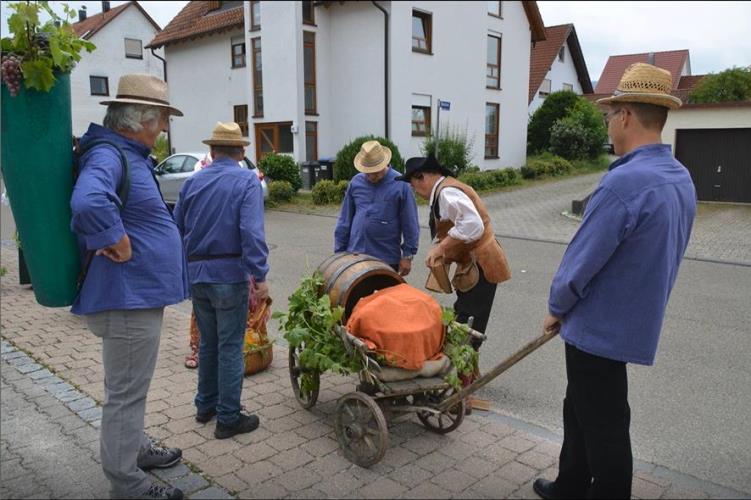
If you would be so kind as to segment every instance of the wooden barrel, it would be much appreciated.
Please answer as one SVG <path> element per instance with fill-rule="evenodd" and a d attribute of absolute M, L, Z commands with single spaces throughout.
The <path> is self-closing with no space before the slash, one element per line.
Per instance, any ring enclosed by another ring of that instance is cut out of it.
<path fill-rule="evenodd" d="M 404 279 L 388 265 L 379 259 L 365 254 L 357 254 L 342 252 L 331 256 L 318 266 L 317 270 L 322 273 L 325 284 L 324 292 L 329 294 L 332 305 L 341 305 L 345 309 L 343 321 L 348 318 L 360 298 L 367 296 L 378 290 L 404 283 Z"/>

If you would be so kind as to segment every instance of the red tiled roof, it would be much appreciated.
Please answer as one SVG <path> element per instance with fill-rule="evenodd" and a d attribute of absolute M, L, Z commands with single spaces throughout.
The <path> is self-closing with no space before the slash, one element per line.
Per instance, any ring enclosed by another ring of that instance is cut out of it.
<path fill-rule="evenodd" d="M 649 53 L 610 56 L 604 68 L 596 86 L 595 93 L 602 94 L 612 94 L 616 88 L 625 70 L 632 64 L 639 62 L 648 63 Z M 685 63 L 689 57 L 689 50 L 683 50 L 656 52 L 654 54 L 654 65 L 670 71 L 673 81 L 673 89 L 677 89 L 681 76 L 681 72 Z"/>
<path fill-rule="evenodd" d="M 531 41 L 536 42 L 545 40 L 546 36 L 544 23 L 536 1 L 523 1 L 522 4 L 532 32 Z"/>
<path fill-rule="evenodd" d="M 242 28 L 244 23 L 244 16 L 243 7 L 239 6 L 231 9 L 215 11 L 209 11 L 210 2 L 202 1 L 190 1 L 145 48 L 156 48 L 176 42 L 200 37 L 238 27 Z"/>
<path fill-rule="evenodd" d="M 545 27 L 545 40 L 536 42 L 532 49 L 530 59 L 530 73 L 528 102 L 531 102 L 538 90 L 543 80 L 549 71 L 562 46 L 568 41 L 569 51 L 575 66 L 580 84 L 585 94 L 592 92 L 592 87 L 573 23 L 563 25 Z"/>
<path fill-rule="evenodd" d="M 696 106 L 693 104 L 689 103 L 689 97 L 694 88 L 706 75 L 692 75 L 680 77 L 677 87 L 674 83 L 674 88 L 671 92 L 671 95 L 680 98 L 683 102 L 684 107 L 687 105 Z M 585 96 L 585 97 L 592 102 L 605 97 L 610 97 L 613 93 L 596 93 Z M 720 103 L 712 103 L 716 105 Z"/>
<path fill-rule="evenodd" d="M 102 12 L 88 17 L 84 20 L 71 25 L 77 36 L 85 39 L 89 39 L 116 17 L 132 5 L 136 6 L 157 31 L 161 30 L 160 26 L 150 17 L 137 1 L 132 1 L 113 8 L 106 12 Z"/>

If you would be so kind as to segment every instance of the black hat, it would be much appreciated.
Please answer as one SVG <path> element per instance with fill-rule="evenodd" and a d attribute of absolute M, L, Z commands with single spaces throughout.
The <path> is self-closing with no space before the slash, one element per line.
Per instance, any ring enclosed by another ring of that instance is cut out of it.
<path fill-rule="evenodd" d="M 395 178 L 395 180 L 399 180 L 409 182 L 412 175 L 420 171 L 431 170 L 440 172 L 442 175 L 454 177 L 455 175 L 453 172 L 439 163 L 433 154 L 430 154 L 426 157 L 415 157 L 408 159 L 405 165 L 405 173 L 402 175 Z"/>

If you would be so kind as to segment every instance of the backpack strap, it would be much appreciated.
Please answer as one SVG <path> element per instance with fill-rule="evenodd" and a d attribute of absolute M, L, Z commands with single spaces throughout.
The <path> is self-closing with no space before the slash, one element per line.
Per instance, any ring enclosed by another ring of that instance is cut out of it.
<path fill-rule="evenodd" d="M 104 146 L 111 146 L 118 152 L 123 170 L 121 180 L 117 190 L 117 195 L 120 201 L 115 201 L 119 211 L 122 212 L 127 201 L 130 188 L 130 165 L 126 155 L 123 151 L 116 143 L 104 139 L 100 139 L 87 144 L 85 147 L 79 149 L 79 160 L 87 152 L 97 147 Z M 77 295 L 81 290 L 96 251 L 87 251 L 82 268 L 77 279 Z"/>
<path fill-rule="evenodd" d="M 87 144 L 85 147 L 81 148 L 81 157 L 86 153 L 99 146 L 106 145 L 113 147 L 119 155 L 123 171 L 121 181 L 117 190 L 117 194 L 120 201 L 116 203 L 120 212 L 122 212 L 127 201 L 130 187 L 130 166 L 129 161 L 123 150 L 114 142 L 104 139 L 99 139 Z"/>

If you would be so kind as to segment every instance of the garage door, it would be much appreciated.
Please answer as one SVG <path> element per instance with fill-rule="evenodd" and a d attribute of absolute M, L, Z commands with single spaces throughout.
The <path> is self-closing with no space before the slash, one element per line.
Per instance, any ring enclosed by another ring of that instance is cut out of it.
<path fill-rule="evenodd" d="M 736 129 L 696 129 L 676 131 L 676 158 L 684 164 L 690 172 L 696 188 L 699 200 L 708 201 L 741 202 L 751 203 L 751 128 L 740 128 Z"/>

